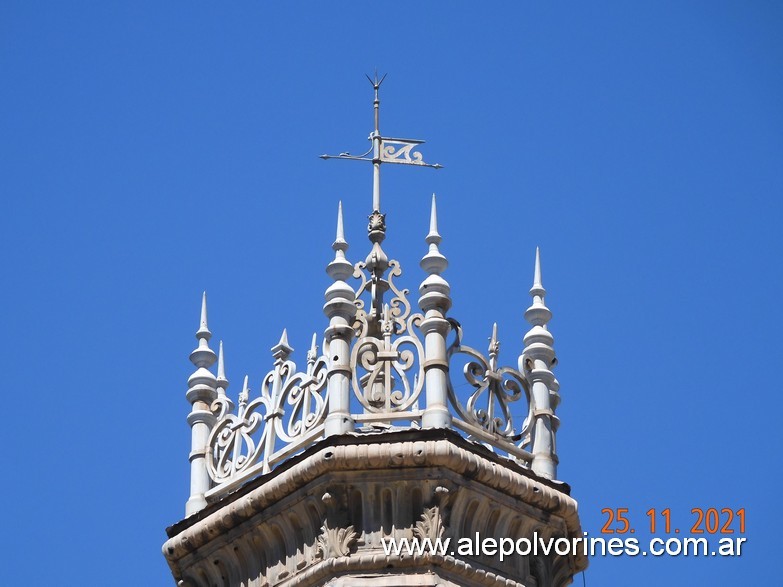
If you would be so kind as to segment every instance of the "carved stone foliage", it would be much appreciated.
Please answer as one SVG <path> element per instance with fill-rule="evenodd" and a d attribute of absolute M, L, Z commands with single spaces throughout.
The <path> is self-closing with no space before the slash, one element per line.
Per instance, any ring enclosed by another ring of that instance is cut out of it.
<path fill-rule="evenodd" d="M 455 497 L 454 491 L 444 484 L 435 488 L 434 499 L 434 503 L 431 507 L 425 508 L 418 521 L 414 525 L 413 530 L 414 536 L 421 540 L 428 539 L 433 542 L 438 539 L 443 537 L 447 530 L 451 509 L 451 505 Z"/>
<path fill-rule="evenodd" d="M 368 218 L 368 232 L 372 232 L 376 231 L 385 232 L 386 228 L 385 218 L 386 216 L 379 211 L 374 211 Z"/>
<path fill-rule="evenodd" d="M 445 531 L 445 524 L 439 506 L 436 505 L 429 508 L 425 509 L 421 516 L 421 520 L 417 522 L 413 530 L 415 536 L 421 540 L 427 539 L 434 541 L 442 537 Z"/>
<path fill-rule="evenodd" d="M 351 525 L 344 528 L 330 528 L 327 521 L 321 528 L 321 533 L 318 537 L 316 546 L 319 557 L 323 559 L 341 557 L 350 555 L 351 549 L 358 539 L 358 535 L 353 526 Z"/>

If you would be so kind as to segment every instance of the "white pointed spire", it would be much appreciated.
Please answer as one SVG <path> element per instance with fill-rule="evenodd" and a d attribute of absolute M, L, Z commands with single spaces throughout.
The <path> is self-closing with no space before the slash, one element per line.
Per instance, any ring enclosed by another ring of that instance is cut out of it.
<path fill-rule="evenodd" d="M 219 343 L 216 384 L 217 396 L 218 398 L 222 398 L 228 403 L 228 411 L 232 412 L 234 408 L 234 403 L 227 394 L 226 391 L 229 386 L 229 381 L 226 377 L 224 355 L 223 343 L 222 339 Z"/>
<path fill-rule="evenodd" d="M 542 280 L 540 256 L 540 251 L 539 247 L 536 247 L 536 251 L 534 273 L 533 285 L 529 293 L 533 296 L 539 296 L 543 298 L 546 292 L 542 284 Z"/>
<path fill-rule="evenodd" d="M 537 246 L 536 251 L 533 284 L 529 292 L 533 299 L 533 303 L 525 313 L 525 319 L 533 326 L 541 326 L 545 328 L 551 317 L 551 311 L 546 307 L 545 300 L 546 291 L 542 284 L 542 275 L 540 254 L 540 250 Z"/>
<path fill-rule="evenodd" d="M 344 239 L 342 204 L 338 204 L 337 232 L 336 239 L 332 246 L 335 253 L 334 259 L 327 265 L 326 270 L 333 282 L 325 291 L 325 302 L 323 310 L 329 321 L 329 326 L 324 333 L 324 348 L 328 348 L 329 365 L 343 365 L 349 363 L 351 354 L 350 343 L 354 335 L 352 324 L 357 311 L 355 303 L 356 293 L 351 285 L 345 281 L 353 275 L 354 267 L 344 256 L 349 244 Z M 350 379 L 343 371 L 329 369 L 327 385 L 329 413 L 325 422 L 325 435 L 330 436 L 344 433 L 353 428 L 353 422 L 350 411 Z"/>
<path fill-rule="evenodd" d="M 544 302 L 545 292 L 542 282 L 540 251 L 537 247 L 535 262 L 533 284 L 529 292 L 533 299 L 532 304 L 525 312 L 525 318 L 531 327 L 524 337 L 524 348 L 518 362 L 520 371 L 524 373 L 530 385 L 533 405 L 534 421 L 532 427 L 532 439 L 531 450 L 533 457 L 531 468 L 537 474 L 549 479 L 555 479 L 557 475 L 557 461 L 555 438 L 559 423 L 555 411 L 559 403 L 559 384 L 551 370 L 556 362 L 553 337 L 547 328 L 547 324 L 553 315 Z"/>
<path fill-rule="evenodd" d="M 335 244 L 345 244 L 347 249 L 347 243 L 344 236 L 344 225 L 343 218 L 342 201 L 338 201 L 338 212 L 336 234 Z"/>
<path fill-rule="evenodd" d="M 219 343 L 218 361 L 218 365 L 217 372 L 218 370 L 217 378 L 220 382 L 226 380 L 225 373 L 224 358 L 223 343 L 222 339 Z"/>
<path fill-rule="evenodd" d="M 540 249 L 537 245 L 536 250 L 535 264 L 534 273 L 534 287 L 537 286 L 541 287 L 542 284 L 541 279 L 540 251 Z"/>
<path fill-rule="evenodd" d="M 205 290 L 202 295 L 202 302 L 201 309 L 200 324 L 199 329 L 196 334 L 197 338 L 204 338 L 208 341 L 211 337 L 211 333 L 208 327 L 207 310 L 207 295 Z"/>
<path fill-rule="evenodd" d="M 429 246 L 428 253 L 420 260 L 420 266 L 428 274 L 419 287 L 419 305 L 426 318 L 420 323 L 420 329 L 425 335 L 425 346 L 424 353 L 425 365 L 430 365 L 425 370 L 424 392 L 426 403 L 422 419 L 422 428 L 448 428 L 451 424 L 451 416 L 448 409 L 448 357 L 446 352 L 447 344 L 446 339 L 451 327 L 445 315 L 451 306 L 450 285 L 440 274 L 448 267 L 448 259 L 439 251 L 439 245 L 442 240 L 438 228 L 436 197 L 433 193 L 431 203 L 429 229 L 425 241 Z"/>
<path fill-rule="evenodd" d="M 226 390 L 229 386 L 229 382 L 226 376 L 225 370 L 224 355 L 223 343 L 222 339 L 219 343 L 218 359 L 217 364 L 217 376 L 216 380 L 217 392 L 218 397 L 226 397 Z"/>
<path fill-rule="evenodd" d="M 202 297 L 200 324 L 198 331 L 196 333 L 196 337 L 199 342 L 198 347 L 190 354 L 190 360 L 198 367 L 207 369 L 213 365 L 216 359 L 216 355 L 209 347 L 208 342 L 212 335 L 208 327 L 207 320 L 207 295 L 204 291 Z"/>
<path fill-rule="evenodd" d="M 345 280 L 353 274 L 353 266 L 346 258 L 345 252 L 349 247 L 344 235 L 344 229 L 342 203 L 341 200 L 338 205 L 336 236 L 335 240 L 332 245 L 332 248 L 335 252 L 334 260 L 327 266 L 326 270 L 330 277 L 336 281 Z"/>
<path fill-rule="evenodd" d="M 438 230 L 436 199 L 435 193 L 432 197 L 429 232 L 424 240 L 429 244 L 429 251 L 421 260 L 420 265 L 429 275 L 440 275 L 448 266 L 448 262 L 445 256 L 440 252 L 439 248 L 442 238 Z M 448 288 L 448 283 L 441 279 Z"/>
<path fill-rule="evenodd" d="M 427 243 L 435 242 L 435 244 L 439 244 L 441 241 L 441 237 L 438 231 L 437 211 L 436 202 L 436 196 L 433 192 L 431 202 L 430 225 L 429 233 L 426 238 Z"/>
<path fill-rule="evenodd" d="M 188 423 L 191 427 L 191 493 L 186 506 L 186 516 L 204 508 L 207 504 L 204 494 L 210 487 L 210 480 L 207 472 L 205 460 L 206 443 L 214 417 L 204 406 L 210 406 L 217 396 L 218 381 L 210 370 L 217 358 L 215 354 L 209 347 L 208 342 L 211 336 L 207 322 L 207 314 L 206 291 L 202 296 L 200 323 L 196 336 L 199 345 L 190 355 L 190 360 L 196 368 L 188 380 L 189 387 L 186 396 L 193 408 L 188 418 Z"/>

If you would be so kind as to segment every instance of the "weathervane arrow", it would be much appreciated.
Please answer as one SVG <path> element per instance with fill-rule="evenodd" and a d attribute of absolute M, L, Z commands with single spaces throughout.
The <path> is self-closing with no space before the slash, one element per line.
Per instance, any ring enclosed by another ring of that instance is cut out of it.
<path fill-rule="evenodd" d="M 372 143 L 371 148 L 366 152 L 358 156 L 345 152 L 335 155 L 324 154 L 319 157 L 323 159 L 341 159 L 365 161 L 373 162 L 374 171 L 373 194 L 373 211 L 380 212 L 380 164 L 387 163 L 410 165 L 440 169 L 443 165 L 425 163 L 421 154 L 416 150 L 425 140 L 385 137 L 381 136 L 379 129 L 379 89 L 387 74 L 378 79 L 377 70 L 374 79 L 366 76 L 374 88 L 374 116 L 375 128 L 368 138 Z"/>

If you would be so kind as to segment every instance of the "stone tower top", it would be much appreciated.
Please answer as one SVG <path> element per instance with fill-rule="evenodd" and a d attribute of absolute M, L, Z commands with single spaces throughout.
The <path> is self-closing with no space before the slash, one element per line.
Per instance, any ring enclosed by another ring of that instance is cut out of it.
<path fill-rule="evenodd" d="M 418 149 L 424 141 L 381 136 L 379 125 L 379 89 L 384 78 L 373 78 L 375 127 L 369 136 L 371 149 L 359 157 L 346 153 L 321 157 L 372 162 L 373 168 L 373 203 L 368 225 L 370 249 L 364 261 L 348 262 L 342 205 L 338 205 L 334 258 L 325 269 L 334 282 L 326 289 L 324 311 L 330 322 L 325 329 L 321 355 L 312 344 L 303 370 L 290 359 L 294 349 L 288 344 L 286 332 L 272 351 L 274 364 L 254 394 L 246 388 L 237 410 L 228 395 L 221 341 L 218 378 L 207 369 L 215 362 L 215 355 L 208 345 L 211 334 L 207 326 L 206 294 L 203 299 L 198 348 L 190 356 L 198 368 L 192 377 L 188 397 L 194 407 L 188 419 L 193 429 L 191 496 L 186 513 L 191 514 L 255 476 L 264 473 L 323 437 L 346 433 L 364 433 L 399 427 L 456 428 L 468 439 L 482 444 L 548 479 L 556 478 L 557 382 L 550 370 L 555 365 L 553 339 L 546 326 L 552 314 L 544 303 L 539 250 L 536 256 L 532 306 L 524 313 L 531 326 L 516 368 L 497 365 L 497 326 L 487 355 L 464 344 L 461 324 L 446 315 L 452 304 L 449 284 L 442 275 L 449 263 L 440 250 L 436 202 L 434 194 L 425 242 L 429 247 L 420 263 L 427 275 L 419 287 L 419 312 L 415 311 L 406 290 L 395 282 L 402 274 L 401 264 L 387 255 L 382 246 L 386 231 L 385 215 L 381 212 L 380 175 L 382 163 L 441 168 L 424 162 Z M 516 403 L 527 404 L 523 421 L 513 420 L 511 406 Z M 473 389 L 467 397 L 459 397 L 455 390 L 459 378 Z"/>
<path fill-rule="evenodd" d="M 461 323 L 446 314 L 452 307 L 451 287 L 443 275 L 449 263 L 440 249 L 436 199 L 433 195 L 421 266 L 427 275 L 419 285 L 418 308 L 414 307 L 407 290 L 396 282 L 403 274 L 400 262 L 388 256 L 382 245 L 387 229 L 381 206 L 381 168 L 384 163 L 441 168 L 424 162 L 418 149 L 424 141 L 381 136 L 379 89 L 384 78 L 371 80 L 374 91 L 374 129 L 370 134 L 371 149 L 358 157 L 347 153 L 321 157 L 372 162 L 373 194 L 368 226 L 370 249 L 363 261 L 349 262 L 342 205 L 338 204 L 334 257 L 325 268 L 332 282 L 326 289 L 323 310 L 327 318 L 319 353 L 318 336 L 314 334 L 303 365 L 296 366 L 286 330 L 271 351 L 273 366 L 254 389 L 247 376 L 235 404 L 229 397 L 222 341 L 217 358 L 210 347 L 205 293 L 196 349 L 190 356 L 197 369 L 189 379 L 188 400 L 193 406 L 187 420 L 192 429 L 191 492 L 185 508 L 188 518 L 168 530 L 171 539 L 163 549 L 176 576 L 185 576 L 188 565 L 202 564 L 188 554 L 202 547 L 210 551 L 216 522 L 224 531 L 247 526 L 255 514 L 275 515 L 273 504 L 306 487 L 325 485 L 319 502 L 291 527 L 293 532 L 319 518 L 323 521 L 318 553 L 306 560 L 298 560 L 308 548 L 316 549 L 315 538 L 296 537 L 264 564 L 287 572 L 268 584 L 284 583 L 309 565 L 350 556 L 352 544 L 363 544 L 371 553 L 396 514 L 378 505 L 375 492 L 385 495 L 382 482 L 376 489 L 365 474 L 348 483 L 362 462 L 384 479 L 392 467 L 413 467 L 411 480 L 394 489 L 400 500 L 410 499 L 415 511 L 426 501 L 442 508 L 455 503 L 452 492 L 464 484 L 459 477 L 475 466 L 490 491 L 503 492 L 561 522 L 549 528 L 553 535 L 581 536 L 575 503 L 568 495 L 568 486 L 556 480 L 558 459 L 555 450 L 559 385 L 552 372 L 556 361 L 541 275 L 540 252 L 536 250 L 531 306 L 524 313 L 530 325 L 516 367 L 500 365 L 498 327 L 494 324 L 486 354 L 464 343 Z M 537 578 L 537 586 L 564 584 L 586 561 L 567 557 L 562 564 L 549 562 L 537 571 L 529 565 L 518 571 Z M 466 512 L 475 498 L 484 490 L 474 487 L 462 493 Z M 528 533 L 536 524 L 520 521 L 516 532 Z M 391 525 L 399 532 L 412 521 L 404 517 Z M 462 524 L 464 532 L 480 519 Z M 445 480 L 436 487 L 431 482 L 440 476 Z M 218 360 L 217 377 L 209 368 Z M 433 523 L 424 511 L 425 525 Z"/>

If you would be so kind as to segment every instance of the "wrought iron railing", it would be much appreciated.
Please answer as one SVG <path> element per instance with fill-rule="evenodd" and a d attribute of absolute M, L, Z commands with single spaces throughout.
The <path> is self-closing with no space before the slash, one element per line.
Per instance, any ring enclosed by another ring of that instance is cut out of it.
<path fill-rule="evenodd" d="M 191 459 L 191 494 L 185 509 L 189 515 L 205 507 L 209 499 L 223 494 L 254 476 L 271 471 L 279 463 L 327 436 L 399 426 L 451 428 L 549 479 L 556 477 L 555 433 L 559 424 L 554 412 L 559 400 L 558 384 L 551 371 L 555 361 L 552 337 L 545 326 L 552 315 L 545 305 L 537 252 L 532 304 L 524 314 L 532 327 L 526 335 L 518 369 L 498 365 L 499 343 L 495 325 L 487 355 L 463 344 L 462 326 L 446 314 L 451 306 L 450 286 L 441 275 L 449 263 L 439 250 L 440 241 L 434 195 L 426 243 L 430 248 L 419 264 L 428 275 L 419 287 L 419 312 L 414 312 L 406 289 L 399 288 L 394 280 L 402 274 L 399 262 L 388 259 L 381 246 L 386 232 L 385 215 L 381 212 L 380 169 L 383 162 L 440 169 L 438 164 L 426 164 L 417 149 L 424 141 L 381 136 L 379 125 L 379 89 L 383 79 L 373 78 L 375 127 L 369 138 L 373 146 L 363 155 L 322 155 L 328 158 L 373 162 L 373 205 L 367 230 L 372 249 L 365 260 L 352 265 L 347 259 L 341 205 L 338 214 L 335 256 L 326 269 L 334 283 L 326 290 L 324 312 L 329 319 L 319 355 L 315 335 L 307 356 L 306 367 L 301 372 L 290 358 L 292 351 L 285 334 L 272 350 L 274 365 L 252 398 L 246 377 L 236 408 L 225 392 L 227 386 L 222 359 L 211 352 L 204 297 L 198 347 L 190 356 L 197 369 L 190 378 L 187 396 L 193 407 L 187 419 L 192 429 Z M 208 370 L 218 358 L 217 378 Z M 352 277 L 360 281 L 356 288 L 345 281 Z"/>
<path fill-rule="evenodd" d="M 272 348 L 274 367 L 262 380 L 259 391 L 252 398 L 246 377 L 236 405 L 221 391 L 210 407 L 215 418 L 206 446 L 206 464 L 213 488 L 206 493 L 208 498 L 224 494 L 254 476 L 268 472 L 281 462 L 326 436 L 325 425 L 330 403 L 328 382 L 330 370 L 338 368 L 328 350 L 329 342 L 325 339 L 326 352 L 319 354 L 315 334 L 308 352 L 305 370 L 300 371 L 290 357 L 292 352 L 285 332 L 280 342 Z M 425 367 L 432 358 L 426 355 L 421 329 L 424 313 L 413 313 L 407 289 L 399 289 L 393 280 L 403 274 L 398 262 L 390 260 L 388 275 L 381 286 L 377 271 L 368 271 L 365 262 L 355 264 L 353 276 L 361 281 L 355 292 L 356 313 L 352 328 L 349 368 L 351 417 L 351 430 L 358 432 L 393 427 L 403 421 L 413 427 L 421 427 L 426 394 Z M 449 342 L 446 353 L 446 389 L 434 390 L 439 396 L 448 398 L 452 426 L 465 436 L 527 467 L 533 459 L 530 430 L 535 409 L 531 394 L 531 382 L 525 374 L 512 367 L 498 365 L 499 343 L 495 324 L 486 355 L 464 344 L 462 328 L 456 320 L 448 318 Z M 393 292 L 392 300 L 377 312 L 378 289 Z M 526 414 L 521 422 L 515 421 L 512 412 Z M 457 391 L 466 387 L 470 390 L 462 399 Z"/>

